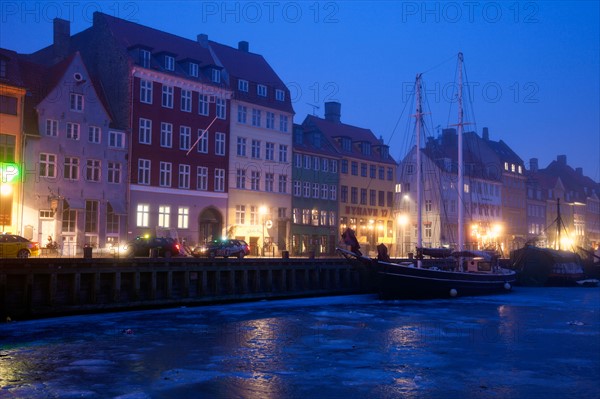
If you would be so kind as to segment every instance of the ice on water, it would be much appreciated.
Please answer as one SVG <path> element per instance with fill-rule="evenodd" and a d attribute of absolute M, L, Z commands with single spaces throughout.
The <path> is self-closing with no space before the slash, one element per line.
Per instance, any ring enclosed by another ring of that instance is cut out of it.
<path fill-rule="evenodd" d="M 573 288 L 519 289 L 508 295 L 428 301 L 381 301 L 372 295 L 364 295 L 256 302 L 239 304 L 114 313 L 7 323 L 0 325 L 0 397 L 73 397 L 134 399 L 180 397 L 302 398 L 339 397 L 427 397 L 434 398 L 461 397 L 464 391 L 487 397 L 600 397 L 597 382 L 600 376 L 600 290 Z"/>

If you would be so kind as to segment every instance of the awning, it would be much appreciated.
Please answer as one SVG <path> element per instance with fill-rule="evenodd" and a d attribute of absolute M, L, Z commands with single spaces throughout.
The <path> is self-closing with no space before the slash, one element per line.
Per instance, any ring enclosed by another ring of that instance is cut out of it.
<path fill-rule="evenodd" d="M 127 214 L 125 205 L 123 202 L 115 201 L 111 201 L 107 203 L 111 206 L 111 207 L 114 213 L 118 215 L 125 215 Z"/>
<path fill-rule="evenodd" d="M 84 199 L 76 198 L 65 198 L 64 201 L 63 205 L 63 209 L 70 208 L 70 209 L 79 210 L 85 210 L 85 201 Z"/>

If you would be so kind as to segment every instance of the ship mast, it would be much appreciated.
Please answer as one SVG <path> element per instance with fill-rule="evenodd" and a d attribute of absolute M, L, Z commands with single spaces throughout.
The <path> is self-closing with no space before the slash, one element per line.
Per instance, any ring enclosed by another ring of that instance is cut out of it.
<path fill-rule="evenodd" d="M 462 69 L 463 55 L 461 51 L 458 55 L 458 121 L 457 125 L 458 139 L 458 205 L 458 251 L 463 251 L 464 241 L 463 233 L 464 235 L 464 202 L 463 204 L 464 188 L 463 161 L 463 114 L 462 91 Z"/>
<path fill-rule="evenodd" d="M 414 116 L 416 119 L 416 170 L 417 188 L 416 186 L 417 194 L 416 205 L 417 211 L 417 240 L 416 244 L 417 252 L 417 266 L 418 268 L 422 267 L 422 262 L 421 257 L 419 254 L 422 249 L 422 180 L 421 151 L 421 127 L 422 121 L 421 78 L 421 74 L 417 74 L 415 87 L 416 95 L 416 111 Z"/>

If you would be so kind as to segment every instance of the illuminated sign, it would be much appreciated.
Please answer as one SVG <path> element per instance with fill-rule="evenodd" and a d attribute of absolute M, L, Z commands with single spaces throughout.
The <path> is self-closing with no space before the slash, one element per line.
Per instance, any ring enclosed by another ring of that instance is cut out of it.
<path fill-rule="evenodd" d="M 20 169 L 18 164 L 14 163 L 7 162 L 5 163 L 0 163 L 0 169 L 1 183 L 11 183 L 17 181 L 20 174 Z"/>

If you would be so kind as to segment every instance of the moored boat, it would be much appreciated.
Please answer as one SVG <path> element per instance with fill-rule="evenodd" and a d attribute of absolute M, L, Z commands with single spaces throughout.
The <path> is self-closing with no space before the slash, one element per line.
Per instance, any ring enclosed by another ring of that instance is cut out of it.
<path fill-rule="evenodd" d="M 586 276 L 581 258 L 577 254 L 572 252 L 532 246 L 528 246 L 511 252 L 512 267 L 518 274 L 517 284 L 524 286 L 593 286 L 598 285 L 598 280 L 593 278 Z"/>
<path fill-rule="evenodd" d="M 350 250 L 338 247 L 338 252 L 351 262 L 360 264 L 376 273 L 376 283 L 381 299 L 451 297 L 502 293 L 510 291 L 516 280 L 516 271 L 499 267 L 498 257 L 487 253 L 476 253 L 463 250 L 463 205 L 458 206 L 458 246 L 456 252 L 445 248 L 428 249 L 422 246 L 422 216 L 421 155 L 420 136 L 423 113 L 421 103 L 421 75 L 417 74 L 415 86 L 416 108 L 415 116 L 416 122 L 416 151 L 417 239 L 416 245 L 417 258 L 408 262 L 394 262 L 390 260 L 387 251 L 379 251 L 378 259 L 371 259 L 361 255 L 356 238 L 352 236 L 353 231 L 346 231 L 343 237 L 345 243 L 350 246 Z M 458 106 L 459 110 L 458 127 L 458 179 L 457 188 L 463 188 L 462 143 L 463 115 L 462 110 L 462 53 L 459 53 L 459 75 Z M 439 258 L 434 263 L 422 262 L 425 254 Z"/>

